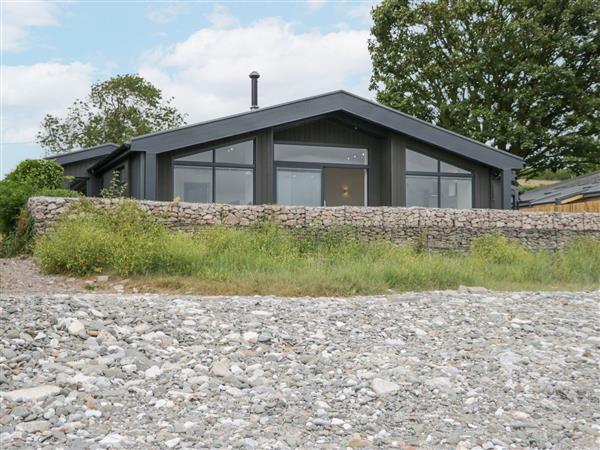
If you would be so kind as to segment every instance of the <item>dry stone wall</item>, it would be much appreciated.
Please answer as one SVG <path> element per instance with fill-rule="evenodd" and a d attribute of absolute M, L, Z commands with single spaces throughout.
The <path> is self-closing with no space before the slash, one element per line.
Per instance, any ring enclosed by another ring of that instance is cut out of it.
<path fill-rule="evenodd" d="M 237 206 L 218 204 L 203 204 L 176 202 L 138 201 L 139 206 L 170 228 L 191 231 L 200 227 L 220 225 L 243 227 L 263 221 L 272 221 L 288 229 L 310 228 L 318 230 L 326 230 L 334 228 L 347 228 L 366 240 L 387 239 L 397 243 L 420 242 L 429 249 L 440 250 L 467 250 L 473 237 L 489 234 L 501 234 L 516 240 L 533 249 L 557 249 L 573 238 L 581 236 L 600 237 L 600 213 L 552 213 L 478 209 L 467 210 L 387 207 L 291 207 L 276 205 Z M 28 207 L 33 218 L 35 231 L 39 233 L 47 232 L 63 212 L 81 199 L 72 198 L 35 197 L 29 200 Z M 88 200 L 101 207 L 107 207 L 123 200 L 94 198 Z"/>

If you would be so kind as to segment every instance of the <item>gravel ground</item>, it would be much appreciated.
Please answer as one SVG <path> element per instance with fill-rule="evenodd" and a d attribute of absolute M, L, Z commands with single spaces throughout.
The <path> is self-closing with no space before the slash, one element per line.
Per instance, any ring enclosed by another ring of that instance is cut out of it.
<path fill-rule="evenodd" d="M 349 299 L 285 299 L 265 297 L 200 298 L 118 294 L 0 295 L 0 438 L 3 448 L 360 448 L 422 447 L 449 448 L 600 448 L 600 293 L 498 293 L 474 289 L 470 292 L 441 292 Z"/>

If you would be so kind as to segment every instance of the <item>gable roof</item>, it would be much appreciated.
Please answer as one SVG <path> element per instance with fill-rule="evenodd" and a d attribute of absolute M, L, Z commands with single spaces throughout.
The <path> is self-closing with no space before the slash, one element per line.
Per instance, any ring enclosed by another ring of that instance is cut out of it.
<path fill-rule="evenodd" d="M 575 197 L 581 198 L 590 197 L 600 197 L 600 171 L 581 176 L 568 180 L 528 191 L 520 195 L 519 199 L 521 206 L 529 206 L 541 204 L 554 203 L 559 204 L 568 199 Z"/>
<path fill-rule="evenodd" d="M 84 149 L 82 149 L 55 156 L 50 156 L 44 159 L 52 160 L 61 165 L 65 165 L 82 161 L 88 159 L 103 157 L 114 151 L 119 146 L 113 143 L 108 143 Z"/>
<path fill-rule="evenodd" d="M 347 92 L 341 90 L 328 93 L 209 121 L 136 137 L 131 142 L 132 150 L 160 153 L 229 137 L 341 111 L 375 124 L 493 167 L 505 169 L 521 169 L 524 164 L 522 159 L 509 153 L 489 146 L 453 132 Z"/>
<path fill-rule="evenodd" d="M 340 90 L 277 105 L 258 109 L 226 117 L 135 137 L 131 140 L 129 152 L 145 152 L 158 154 L 273 127 L 289 124 L 338 112 L 342 112 L 415 139 L 498 169 L 521 169 L 524 164 L 522 158 L 429 123 L 411 116 L 347 92 Z M 111 152 L 120 156 L 120 146 L 110 143 L 49 158 L 63 165 L 103 156 L 102 165 L 109 163 L 112 158 Z"/>

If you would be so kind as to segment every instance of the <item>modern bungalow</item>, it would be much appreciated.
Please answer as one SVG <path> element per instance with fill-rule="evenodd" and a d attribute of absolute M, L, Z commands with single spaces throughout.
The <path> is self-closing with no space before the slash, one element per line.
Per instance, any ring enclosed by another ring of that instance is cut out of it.
<path fill-rule="evenodd" d="M 514 171 L 524 166 L 521 158 L 344 91 L 337 91 L 265 108 L 257 107 L 257 73 L 250 74 L 252 80 L 251 111 L 227 117 L 136 137 L 124 145 L 106 144 L 61 155 L 53 158 L 65 168 L 65 174 L 75 177 L 70 187 L 90 196 L 98 195 L 101 189 L 109 184 L 114 172 L 127 185 L 128 195 L 135 198 L 170 201 L 176 198 L 186 202 L 211 202 L 245 205 L 269 203 L 310 206 L 413 206 L 451 208 L 487 208 L 510 209 L 516 205 L 516 192 L 513 187 Z"/>

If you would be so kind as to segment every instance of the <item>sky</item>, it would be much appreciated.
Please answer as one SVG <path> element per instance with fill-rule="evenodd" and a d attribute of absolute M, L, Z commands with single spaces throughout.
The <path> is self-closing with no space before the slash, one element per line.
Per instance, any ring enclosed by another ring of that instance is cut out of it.
<path fill-rule="evenodd" d="M 354 1 L 326 1 L 322 0 L 221 2 L 163 1 L 22 1 L 0 0 L 1 15 L 0 142 L 0 179 L 23 159 L 43 157 L 45 152 L 34 141 L 44 114 L 63 116 L 75 99 L 86 97 L 92 83 L 125 73 L 138 73 L 162 90 L 166 98 L 173 97 L 173 105 L 186 114 L 188 124 L 245 111 L 249 108 L 250 84 L 248 74 L 254 70 L 259 71 L 259 106 L 266 106 L 339 89 L 344 89 L 367 98 L 375 97 L 368 89 L 371 67 L 367 45 L 371 23 L 370 10 L 376 0 Z"/>

